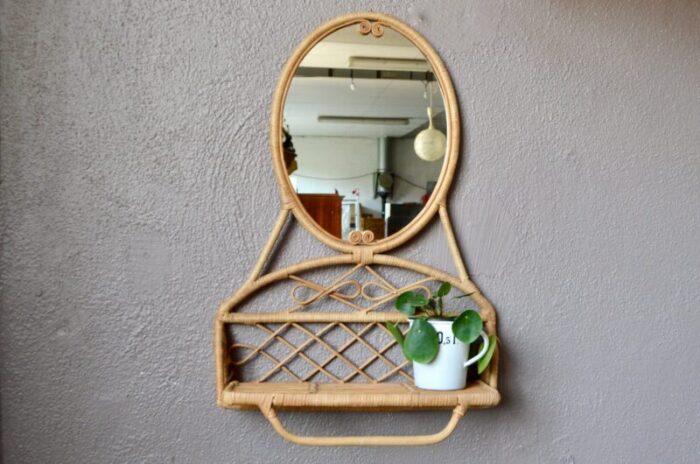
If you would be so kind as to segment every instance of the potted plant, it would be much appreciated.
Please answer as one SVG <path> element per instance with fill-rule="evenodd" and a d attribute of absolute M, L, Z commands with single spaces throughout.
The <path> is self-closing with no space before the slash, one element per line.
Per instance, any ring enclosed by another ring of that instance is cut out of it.
<path fill-rule="evenodd" d="M 428 298 L 420 292 L 408 291 L 398 296 L 395 302 L 396 309 L 409 317 L 409 329 L 404 336 L 396 324 L 388 322 L 386 326 L 401 347 L 406 358 L 413 363 L 415 385 L 419 388 L 434 390 L 456 390 L 466 388 L 467 367 L 478 361 L 479 375 L 488 367 L 495 349 L 497 340 L 495 336 L 489 337 L 483 330 L 483 322 L 478 312 L 468 308 L 460 313 L 445 312 L 443 297 L 447 296 L 453 287 L 448 283 L 442 283 L 433 297 Z M 469 359 L 469 346 L 481 337 L 483 341 L 477 355 Z M 459 298 L 470 296 L 462 294 Z"/>

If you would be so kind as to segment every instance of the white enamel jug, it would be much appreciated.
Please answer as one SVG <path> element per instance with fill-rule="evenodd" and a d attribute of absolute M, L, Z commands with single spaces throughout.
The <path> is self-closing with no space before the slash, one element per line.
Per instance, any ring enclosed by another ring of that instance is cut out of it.
<path fill-rule="evenodd" d="M 487 335 L 483 330 L 480 335 L 483 340 L 483 346 L 479 353 L 468 360 L 469 345 L 463 343 L 454 336 L 452 329 L 453 321 L 437 320 L 428 320 L 438 333 L 439 351 L 434 360 L 428 364 L 413 362 L 414 380 L 417 388 L 432 390 L 458 390 L 466 387 L 467 368 L 482 358 L 486 353 L 489 347 L 489 340 Z"/>

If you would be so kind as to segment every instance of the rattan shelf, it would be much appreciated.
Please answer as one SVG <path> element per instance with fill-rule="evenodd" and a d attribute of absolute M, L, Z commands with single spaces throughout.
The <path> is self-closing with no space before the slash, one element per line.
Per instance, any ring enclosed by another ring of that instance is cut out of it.
<path fill-rule="evenodd" d="M 425 391 L 413 386 L 411 368 L 384 324 L 388 322 L 406 323 L 405 317 L 391 309 L 391 303 L 403 292 L 416 289 L 429 296 L 440 282 L 449 282 L 456 290 L 469 295 L 484 322 L 484 329 L 489 336 L 496 336 L 496 312 L 491 304 L 470 279 L 452 228 L 447 205 L 447 194 L 459 157 L 460 121 L 455 93 L 444 65 L 432 47 L 410 27 L 393 18 L 374 13 L 363 13 L 344 16 L 329 22 L 310 35 L 288 61 L 276 93 L 271 121 L 272 159 L 281 193 L 282 207 L 270 236 L 248 279 L 237 292 L 220 306 L 215 319 L 214 334 L 218 406 L 230 409 L 259 409 L 282 437 L 299 444 L 325 446 L 365 445 L 423 445 L 437 443 L 450 435 L 469 408 L 486 408 L 496 406 L 500 400 L 497 384 L 499 351 L 497 347 L 487 369 L 464 389 L 456 391 Z M 335 238 L 316 224 L 301 204 L 288 178 L 281 145 L 283 104 L 293 75 L 307 51 L 331 32 L 357 24 L 361 33 L 380 37 L 386 27 L 392 28 L 413 42 L 429 61 L 443 94 L 448 126 L 448 139 L 445 159 L 436 187 L 424 208 L 410 224 L 391 236 L 375 241 L 371 231 L 354 231 L 346 242 Z M 435 434 L 413 436 L 305 437 L 286 431 L 276 414 L 276 409 L 312 410 L 383 411 L 451 408 L 453 413 L 445 427 Z M 412 260 L 386 254 L 418 234 L 435 216 L 439 217 L 457 275 Z M 295 220 L 320 241 L 340 253 L 298 263 L 275 271 L 267 271 L 274 251 L 282 243 L 286 225 Z M 289 301 L 280 308 L 271 308 L 270 298 L 255 299 L 285 285 L 289 287 Z"/>
<path fill-rule="evenodd" d="M 222 394 L 220 405 L 237 409 L 259 408 L 277 432 L 287 440 L 301 445 L 324 446 L 415 446 L 435 444 L 447 438 L 454 430 L 468 408 L 485 408 L 497 405 L 500 400 L 499 392 L 482 381 L 476 381 L 463 390 L 442 392 L 419 390 L 409 385 L 391 384 L 369 385 L 347 384 L 285 383 L 268 384 L 264 383 L 240 383 L 233 381 L 227 385 Z M 405 436 L 301 436 L 288 431 L 277 416 L 276 410 L 298 409 L 309 410 L 375 411 L 430 409 L 451 409 L 453 414 L 442 430 L 433 434 Z"/>
<path fill-rule="evenodd" d="M 496 406 L 501 401 L 499 392 L 482 381 L 478 380 L 471 383 L 464 390 L 450 391 L 431 391 L 418 389 L 409 384 L 320 384 L 311 382 L 297 383 L 240 383 L 234 380 L 226 386 L 222 395 L 222 406 L 238 409 L 259 409 L 261 405 L 269 405 L 277 409 L 350 410 L 360 411 L 393 410 L 401 411 L 420 409 L 450 409 L 460 405 L 469 408 L 481 409 Z"/>

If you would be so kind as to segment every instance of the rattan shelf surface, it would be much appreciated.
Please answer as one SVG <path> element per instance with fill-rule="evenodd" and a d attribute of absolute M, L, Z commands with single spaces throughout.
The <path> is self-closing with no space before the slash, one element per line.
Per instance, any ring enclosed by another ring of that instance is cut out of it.
<path fill-rule="evenodd" d="M 465 389 L 453 391 L 440 391 L 422 390 L 408 384 L 389 383 L 375 384 L 320 384 L 307 382 L 301 383 L 262 383 L 254 382 L 248 383 L 230 382 L 224 390 L 221 398 L 222 406 L 239 409 L 257 409 L 267 404 L 279 409 L 293 409 L 298 408 L 328 410 L 401 410 L 424 409 L 450 409 L 460 405 L 469 408 L 487 408 L 495 406 L 501 401 L 499 392 L 482 381 L 478 380 L 469 384 Z"/>

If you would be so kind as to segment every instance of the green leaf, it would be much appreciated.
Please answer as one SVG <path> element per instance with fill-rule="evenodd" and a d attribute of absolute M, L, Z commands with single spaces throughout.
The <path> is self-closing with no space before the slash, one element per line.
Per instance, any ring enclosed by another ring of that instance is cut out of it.
<path fill-rule="evenodd" d="M 489 337 L 489 347 L 486 353 L 478 362 L 478 375 L 484 372 L 489 365 L 495 351 L 497 343 L 497 336 L 493 335 Z M 483 346 L 483 342 L 480 347 L 480 352 Z"/>
<path fill-rule="evenodd" d="M 436 296 L 439 297 L 443 297 L 447 295 L 451 291 L 452 287 L 449 283 L 443 282 L 437 291 Z"/>
<path fill-rule="evenodd" d="M 403 293 L 396 299 L 395 304 L 396 309 L 400 312 L 410 316 L 414 315 L 415 311 L 415 307 L 411 303 L 411 302 L 415 295 L 414 293 L 409 291 Z"/>
<path fill-rule="evenodd" d="M 473 310 L 466 310 L 456 318 L 452 325 L 453 332 L 457 338 L 465 344 L 469 344 L 476 340 L 479 337 L 480 333 L 483 329 L 483 322 L 477 312 Z"/>
<path fill-rule="evenodd" d="M 426 364 L 432 361 L 438 353 L 439 347 L 437 332 L 429 322 L 425 319 L 414 319 L 412 325 L 408 332 L 403 345 L 403 352 L 407 359 L 420 363 Z"/>
<path fill-rule="evenodd" d="M 389 331 L 395 339 L 397 342 L 399 346 L 403 347 L 404 342 L 404 338 L 403 334 L 396 324 L 390 322 L 386 322 L 386 326 Z"/>
<path fill-rule="evenodd" d="M 395 306 L 397 310 L 409 316 L 415 315 L 415 308 L 420 308 L 428 305 L 429 301 L 423 294 L 410 291 L 401 294 L 395 301 Z"/>
<path fill-rule="evenodd" d="M 417 293 L 411 292 L 411 296 L 409 299 L 409 304 L 410 304 L 415 307 L 422 307 L 428 305 L 428 299 L 421 293 Z"/>

